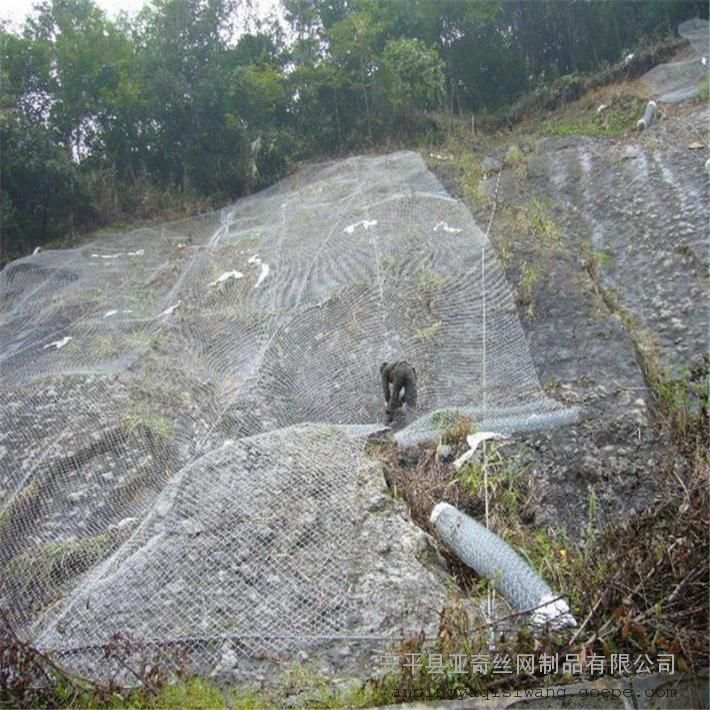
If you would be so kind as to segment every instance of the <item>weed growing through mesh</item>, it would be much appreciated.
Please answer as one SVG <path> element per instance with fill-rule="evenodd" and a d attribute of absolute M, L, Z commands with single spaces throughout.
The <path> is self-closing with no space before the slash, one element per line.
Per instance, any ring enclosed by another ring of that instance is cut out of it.
<path fill-rule="evenodd" d="M 518 145 L 513 145 L 508 150 L 504 158 L 505 165 L 512 168 L 516 176 L 522 180 L 527 177 L 528 168 L 526 156 Z"/>
<path fill-rule="evenodd" d="M 152 647 L 116 633 L 103 648 L 102 658 L 116 671 L 107 682 L 94 681 L 67 670 L 53 658 L 21 639 L 17 634 L 10 619 L 4 611 L 0 610 L 0 704 L 4 707 L 165 707 L 170 695 L 169 683 L 186 679 L 188 670 L 187 658 L 183 651 L 160 647 Z"/>
<path fill-rule="evenodd" d="M 99 534 L 78 539 L 52 543 L 29 549 L 17 555 L 1 568 L 1 572 L 11 597 L 20 608 L 38 612 L 43 609 L 55 599 L 60 591 L 65 589 L 82 574 L 118 547 L 120 541 L 118 537 L 108 533 Z"/>
<path fill-rule="evenodd" d="M 442 327 L 442 320 L 438 320 L 429 326 L 421 328 L 415 332 L 415 338 L 421 342 L 432 342 Z"/>
<path fill-rule="evenodd" d="M 550 213 L 550 207 L 542 200 L 535 198 L 531 202 L 530 210 L 531 214 L 530 217 L 535 235 L 547 244 L 559 245 L 561 240 L 561 234 L 553 218 Z"/>

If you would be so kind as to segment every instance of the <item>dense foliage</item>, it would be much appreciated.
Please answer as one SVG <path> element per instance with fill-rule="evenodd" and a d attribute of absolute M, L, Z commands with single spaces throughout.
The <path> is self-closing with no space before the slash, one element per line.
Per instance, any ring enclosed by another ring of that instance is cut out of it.
<path fill-rule="evenodd" d="M 249 32 L 238 32 L 236 20 L 245 16 L 239 0 L 152 0 L 137 17 L 111 20 L 90 0 L 44 0 L 19 33 L 0 28 L 2 43 L 0 106 L 2 157 L 0 264 L 50 240 L 122 218 L 155 214 L 166 202 L 208 197 L 214 204 L 250 192 L 280 177 L 293 160 L 342 152 L 406 138 L 428 130 L 427 111 L 495 111 L 541 83 L 615 62 L 644 38 L 670 32 L 679 20 L 708 13 L 705 0 L 470 0 L 282 0 L 286 28 L 275 22 L 253 21 Z"/>

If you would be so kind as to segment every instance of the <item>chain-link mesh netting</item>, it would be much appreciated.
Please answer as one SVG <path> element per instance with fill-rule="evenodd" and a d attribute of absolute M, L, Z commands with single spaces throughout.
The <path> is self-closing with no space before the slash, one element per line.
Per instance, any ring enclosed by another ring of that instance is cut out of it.
<path fill-rule="evenodd" d="M 211 668 L 231 655 L 270 657 L 330 640 L 377 638 L 408 628 L 415 631 L 436 617 L 439 585 L 426 571 L 395 573 L 412 555 L 402 542 L 401 559 L 390 555 L 385 566 L 368 556 L 382 539 L 405 539 L 400 516 L 377 516 L 377 475 L 363 451 L 366 434 L 379 426 L 385 412 L 377 369 L 384 359 L 405 358 L 418 369 L 420 418 L 398 433 L 403 441 L 432 437 L 449 421 L 439 409 L 459 409 L 510 430 L 560 423 L 575 415 L 541 392 L 510 291 L 490 244 L 461 204 L 449 198 L 417 154 L 405 152 L 382 157 L 355 158 L 311 169 L 217 213 L 153 229 L 106 235 L 86 247 L 38 254 L 9 264 L 0 275 L 0 382 L 4 394 L 0 412 L 0 563 L 2 604 L 29 637 L 92 673 L 101 673 L 98 647 L 118 631 L 164 644 L 185 643 L 198 663 Z"/>
<path fill-rule="evenodd" d="M 707 95 L 708 89 L 710 61 L 710 32 L 708 20 L 696 18 L 681 23 L 678 28 L 679 35 L 690 42 L 681 60 L 658 65 L 644 75 L 643 80 L 649 87 L 658 101 L 665 103 L 676 103 L 702 95 Z"/>
<path fill-rule="evenodd" d="M 487 528 L 449 504 L 443 502 L 437 504 L 432 511 L 430 521 L 444 543 L 455 552 L 458 557 L 485 579 L 491 580 L 492 585 L 520 611 L 534 610 L 533 618 L 535 623 L 543 625 L 547 623 L 558 629 L 577 624 L 570 612 L 567 602 L 560 598 L 520 555 L 501 538 Z"/>

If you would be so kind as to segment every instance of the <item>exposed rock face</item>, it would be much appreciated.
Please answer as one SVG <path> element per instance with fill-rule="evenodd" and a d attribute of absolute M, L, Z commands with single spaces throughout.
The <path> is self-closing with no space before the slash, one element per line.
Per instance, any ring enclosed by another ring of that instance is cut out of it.
<path fill-rule="evenodd" d="M 531 456 L 543 496 L 534 523 L 564 526 L 581 537 L 593 489 L 602 520 L 619 518 L 653 499 L 657 470 L 673 459 L 672 447 L 653 427 L 652 404 L 637 351 L 640 332 L 650 331 L 669 372 L 679 372 L 707 352 L 707 183 L 702 156 L 686 149 L 697 125 L 708 120 L 704 108 L 678 122 L 659 122 L 631 143 L 583 138 L 545 139 L 534 152 L 503 153 L 485 166 L 489 191 L 499 182 L 503 203 L 525 209 L 533 195 L 546 202 L 561 238 L 538 243 L 494 221 L 493 245 L 512 254 L 506 275 L 519 281 L 526 265 L 538 269 L 537 289 L 518 313 L 492 250 L 461 205 L 452 202 L 414 153 L 346 161 L 316 168 L 222 213 L 158 229 L 110 236 L 77 250 L 43 253 L 8 266 L 0 276 L 0 364 L 4 397 L 0 409 L 0 573 L 5 581 L 2 600 L 30 638 L 79 669 L 101 676 L 112 672 L 98 648 L 116 632 L 187 647 L 197 669 L 220 676 L 257 678 L 271 661 L 307 660 L 329 673 L 371 675 L 370 654 L 423 629 L 432 636 L 448 593 L 446 575 L 430 540 L 385 493 L 381 469 L 363 451 L 382 413 L 376 370 L 382 360 L 405 353 L 419 368 L 421 411 L 483 399 L 482 362 L 486 361 L 488 394 L 505 408 L 543 402 L 554 413 L 578 405 L 583 419 L 573 426 L 516 436 L 509 449 Z M 491 351 L 483 358 L 479 249 L 487 251 L 490 304 Z"/>
<path fill-rule="evenodd" d="M 1 600 L 29 638 L 77 667 L 105 678 L 101 647 L 116 632 L 155 644 L 187 648 L 195 665 L 206 672 L 231 673 L 258 673 L 258 661 L 308 658 L 333 671 L 370 675 L 372 651 L 425 629 L 431 636 L 447 598 L 447 580 L 429 540 L 384 493 L 382 471 L 363 454 L 367 436 L 383 416 L 378 364 L 401 351 L 417 363 L 422 379 L 420 411 L 475 401 L 481 391 L 480 377 L 454 377 L 446 362 L 475 373 L 482 361 L 477 298 L 482 279 L 464 279 L 490 248 L 464 207 L 449 197 L 415 152 L 351 159 L 309 169 L 220 213 L 154 229 L 105 236 L 78 249 L 40 253 L 9 265 L 0 275 L 0 383 L 6 396 L 0 405 L 0 573 L 5 580 Z M 489 405 L 542 405 L 553 413 L 564 408 L 539 388 L 507 285 L 490 252 L 486 274 L 499 308 L 490 310 L 490 346 L 507 354 L 488 367 Z"/>
<path fill-rule="evenodd" d="M 573 137 L 540 139 L 525 161 L 524 170 L 504 169 L 497 192 L 502 204 L 540 221 L 531 237 L 516 221 L 511 225 L 499 211 L 490 234 L 491 241 L 510 255 L 505 273 L 522 289 L 527 272 L 536 275 L 533 295 L 518 305 L 541 383 L 564 402 L 581 407 L 582 420 L 574 425 L 518 438 L 518 450 L 532 459 L 542 498 L 536 523 L 558 526 L 561 519 L 574 536 L 583 536 L 592 488 L 598 501 L 599 522 L 617 520 L 652 501 L 659 472 L 669 466 L 682 466 L 670 442 L 659 434 L 653 418 L 653 397 L 643 374 L 648 361 L 671 377 L 683 377 L 692 366 L 702 365 L 708 351 L 709 314 L 708 241 L 708 183 L 703 166 L 705 155 L 689 148 L 710 117 L 707 106 L 678 107 L 673 117 L 654 124 L 653 131 L 620 139 Z M 436 172 L 455 193 L 458 183 L 445 163 Z M 483 180 L 482 188 L 492 196 L 498 183 L 498 175 Z M 490 217 L 490 206 L 484 205 L 475 215 L 480 224 Z M 545 235 L 545 221 L 555 229 L 555 239 Z"/>
<path fill-rule="evenodd" d="M 115 632 L 141 639 L 167 639 L 183 643 L 204 672 L 250 678 L 268 671 L 268 660 L 305 658 L 329 674 L 372 672 L 372 655 L 398 639 L 423 631 L 435 635 L 439 611 L 447 601 L 447 575 L 429 551 L 428 536 L 410 521 L 403 505 L 387 495 L 380 467 L 363 453 L 363 428 L 292 427 L 225 444 L 186 467 L 165 486 L 135 532 L 108 562 L 96 569 L 38 624 L 38 641 L 43 647 L 58 649 L 107 643 Z M 106 673 L 95 653 L 74 654 L 71 661 L 93 675 Z"/>
<path fill-rule="evenodd" d="M 637 320 L 633 327 L 649 330 L 657 340 L 665 364 L 677 371 L 707 354 L 707 303 L 708 269 L 707 230 L 708 194 L 702 156 L 687 147 L 694 121 L 705 126 L 710 118 L 710 111 L 706 110 L 685 124 L 657 125 L 655 139 L 644 135 L 634 146 L 606 145 L 599 141 L 551 141 L 540 146 L 540 154 L 530 169 L 539 176 L 533 180 L 534 187 L 554 203 L 556 217 L 565 229 L 565 240 L 582 255 L 586 250 L 588 259 L 603 287 L 619 307 L 628 310 Z M 632 160 L 625 160 L 625 151 L 632 146 L 637 154 Z"/>

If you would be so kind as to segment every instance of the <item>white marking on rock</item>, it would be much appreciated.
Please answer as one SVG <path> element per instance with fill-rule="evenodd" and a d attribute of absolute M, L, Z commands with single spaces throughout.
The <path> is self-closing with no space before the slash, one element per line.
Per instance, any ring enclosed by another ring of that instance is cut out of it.
<path fill-rule="evenodd" d="M 233 270 L 231 271 L 222 273 L 215 281 L 209 283 L 209 286 L 214 286 L 224 282 L 230 279 L 238 280 L 244 277 L 244 275 L 241 271 Z"/>
<path fill-rule="evenodd" d="M 460 233 L 462 230 L 459 228 L 450 227 L 447 222 L 443 221 L 439 221 L 435 226 L 433 230 L 435 232 L 439 231 L 442 229 L 448 233 Z"/>
<path fill-rule="evenodd" d="M 265 263 L 261 263 L 261 271 L 257 281 L 254 288 L 258 287 L 268 275 L 270 271 L 269 265 Z"/>
<path fill-rule="evenodd" d="M 60 349 L 65 346 L 68 342 L 72 340 L 72 336 L 66 336 L 59 340 L 50 343 L 43 346 L 43 349 L 47 349 L 53 347 Z"/>
<path fill-rule="evenodd" d="M 362 220 L 344 228 L 344 232 L 348 234 L 353 234 L 356 228 L 362 226 L 366 230 L 378 224 L 378 220 Z"/>
<path fill-rule="evenodd" d="M 177 303 L 164 310 L 160 315 L 170 315 L 181 305 L 181 301 L 178 301 Z"/>
<path fill-rule="evenodd" d="M 104 319 L 108 318 L 118 313 L 118 310 L 108 310 L 103 316 Z"/>

